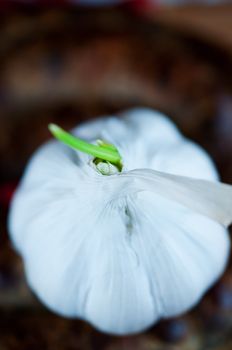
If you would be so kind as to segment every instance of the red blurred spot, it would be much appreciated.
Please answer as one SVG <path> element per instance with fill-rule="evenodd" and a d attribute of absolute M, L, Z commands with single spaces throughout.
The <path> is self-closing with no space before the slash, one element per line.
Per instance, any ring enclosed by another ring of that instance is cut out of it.
<path fill-rule="evenodd" d="M 12 198 L 14 192 L 17 186 L 17 183 L 15 182 L 10 182 L 8 183 L 7 183 L 0 185 L 0 204 L 5 207 L 8 207 Z"/>
<path fill-rule="evenodd" d="M 129 1 L 130 8 L 135 11 L 139 13 L 141 13 L 145 12 L 150 9 L 154 10 L 155 9 L 159 7 L 159 1 L 151 0 L 135 0 L 130 2 Z"/>

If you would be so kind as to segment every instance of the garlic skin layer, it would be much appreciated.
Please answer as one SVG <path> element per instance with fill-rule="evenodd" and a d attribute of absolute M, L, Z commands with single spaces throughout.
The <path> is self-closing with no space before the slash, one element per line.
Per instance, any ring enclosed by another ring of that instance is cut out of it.
<path fill-rule="evenodd" d="M 213 212 L 212 217 L 202 210 L 194 186 L 189 196 L 193 205 L 188 206 L 188 201 L 175 200 L 174 196 L 180 192 L 184 198 L 188 200 L 188 183 L 184 190 L 178 188 L 175 195 L 168 175 L 165 185 L 171 196 L 165 196 L 166 192 L 154 182 L 155 175 L 162 180 L 162 173 L 177 175 L 198 179 L 208 180 L 218 184 L 218 175 L 210 158 L 200 147 L 182 136 L 173 123 L 163 115 L 155 111 L 139 108 L 126 111 L 118 117 L 105 117 L 81 125 L 73 130 L 73 134 L 90 142 L 102 139 L 116 146 L 122 156 L 123 164 L 122 172 L 107 176 L 101 175 L 91 164 L 92 158 L 85 154 L 71 149 L 56 141 L 51 141 L 40 148 L 32 158 L 13 200 L 9 220 L 11 237 L 16 249 L 23 257 L 27 280 L 34 293 L 52 310 L 63 316 L 85 319 L 101 331 L 119 335 L 136 333 L 144 330 L 160 319 L 179 315 L 196 305 L 206 291 L 220 276 L 226 265 L 230 245 L 228 231 Z M 211 199 L 206 197 L 206 207 L 211 209 Z M 182 177 L 176 176 L 173 181 L 182 181 Z"/>

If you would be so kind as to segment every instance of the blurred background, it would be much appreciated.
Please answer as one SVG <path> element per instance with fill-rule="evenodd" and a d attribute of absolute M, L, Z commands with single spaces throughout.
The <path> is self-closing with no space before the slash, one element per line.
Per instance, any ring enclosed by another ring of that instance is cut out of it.
<path fill-rule="evenodd" d="M 185 135 L 201 144 L 212 156 L 224 182 L 232 183 L 232 6 L 229 1 L 146 0 L 126 1 L 107 0 L 11 1 L 0 0 L 0 246 L 0 350 L 93 350 L 205 350 L 209 349 L 232 350 L 232 263 L 219 282 L 212 288 L 196 308 L 182 317 L 161 322 L 145 333 L 130 337 L 112 337 L 99 333 L 85 322 L 64 319 L 52 314 L 39 303 L 26 286 L 21 260 L 12 249 L 7 232 L 7 214 L 11 197 L 23 172 L 25 165 L 33 151 L 50 137 L 47 127 L 48 122 L 55 122 L 67 129 L 81 122 L 103 114 L 115 113 L 129 107 L 144 106 L 155 108 L 169 115 Z"/>

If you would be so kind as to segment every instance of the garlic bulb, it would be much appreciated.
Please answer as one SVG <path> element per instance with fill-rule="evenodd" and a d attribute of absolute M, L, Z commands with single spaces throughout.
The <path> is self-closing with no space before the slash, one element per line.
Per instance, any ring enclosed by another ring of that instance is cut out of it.
<path fill-rule="evenodd" d="M 92 156 L 71 149 L 54 140 L 41 147 L 31 159 L 22 182 L 13 199 L 9 222 L 11 237 L 16 248 L 23 258 L 28 283 L 37 296 L 51 309 L 61 315 L 87 320 L 99 330 L 115 334 L 130 334 L 144 330 L 160 319 L 178 315 L 196 305 L 206 291 L 220 276 L 226 265 L 229 249 L 229 237 L 226 228 L 232 221 L 232 186 L 219 184 L 217 173 L 209 157 L 200 147 L 183 137 L 171 121 L 158 112 L 146 109 L 134 109 L 125 112 L 119 117 L 101 118 L 81 125 L 73 130 L 73 134 L 92 143 L 99 139 L 105 140 L 116 147 L 122 157 L 123 167 L 121 172 L 112 164 L 94 164 Z"/>

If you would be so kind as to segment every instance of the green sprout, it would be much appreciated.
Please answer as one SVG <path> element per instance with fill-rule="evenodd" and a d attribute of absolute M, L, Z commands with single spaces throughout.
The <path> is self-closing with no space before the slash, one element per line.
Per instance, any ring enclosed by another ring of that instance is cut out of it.
<path fill-rule="evenodd" d="M 122 159 L 117 149 L 114 145 L 108 143 L 101 140 L 97 140 L 97 145 L 91 144 L 87 142 L 72 135 L 64 130 L 60 127 L 54 124 L 49 124 L 48 127 L 53 136 L 66 145 L 76 150 L 78 150 L 93 156 L 97 159 L 100 160 L 109 162 L 116 166 L 121 172 L 122 168 Z"/>

